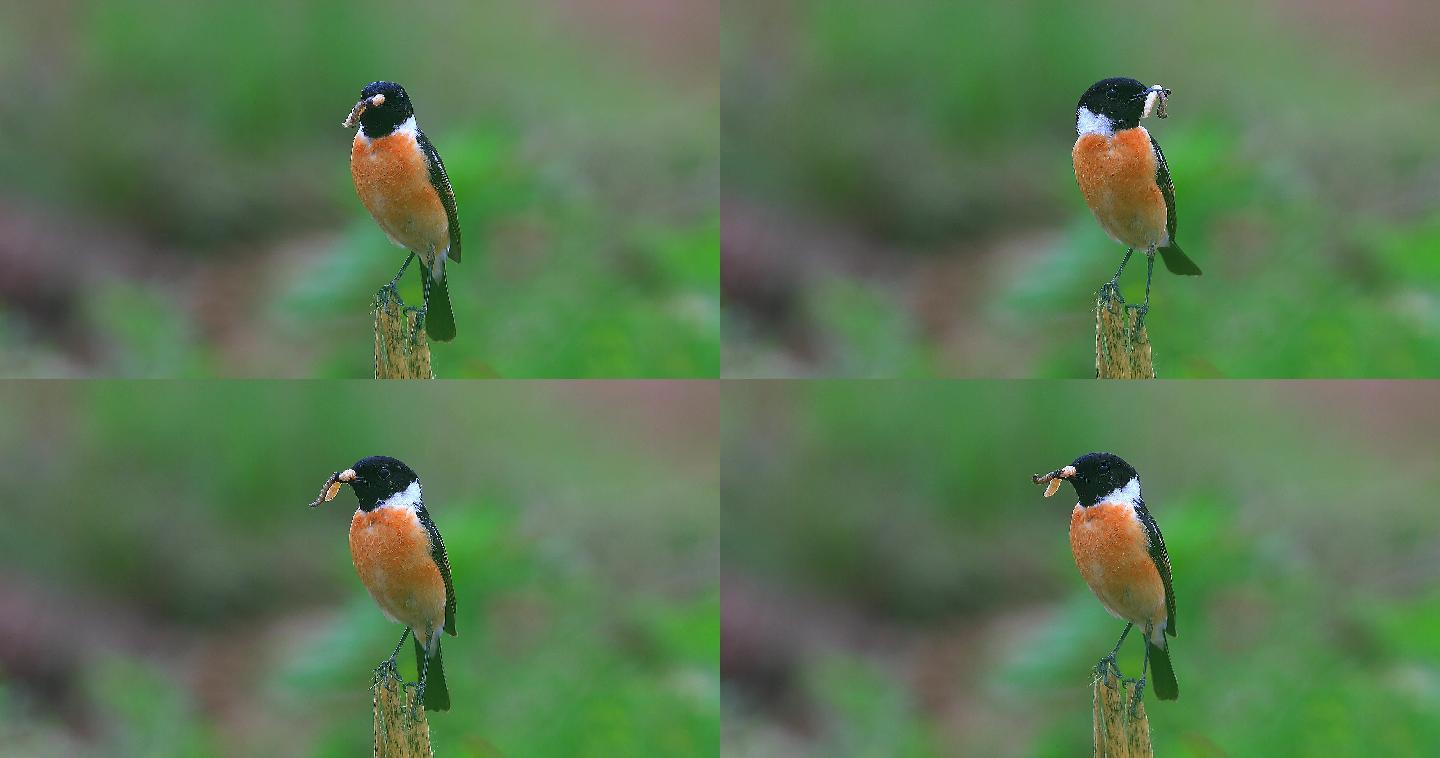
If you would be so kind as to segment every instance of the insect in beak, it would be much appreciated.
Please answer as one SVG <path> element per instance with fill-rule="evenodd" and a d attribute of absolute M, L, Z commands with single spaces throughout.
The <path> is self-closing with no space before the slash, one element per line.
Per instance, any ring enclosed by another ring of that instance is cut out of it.
<path fill-rule="evenodd" d="M 1044 496 L 1047 498 L 1053 496 L 1059 488 L 1063 480 L 1068 479 L 1074 476 L 1076 472 L 1075 467 L 1068 465 L 1062 468 L 1043 475 L 1032 475 L 1032 481 L 1036 484 L 1047 484 Z"/>
<path fill-rule="evenodd" d="M 341 472 L 336 472 L 330 476 L 322 487 L 321 493 L 309 506 L 313 508 L 332 500 L 337 496 L 343 484 L 352 483 L 358 479 L 354 469 L 347 469 Z"/>
<path fill-rule="evenodd" d="M 342 127 L 349 129 L 354 128 L 359 124 L 359 120 L 364 111 L 373 107 L 379 107 L 385 102 L 385 98 L 384 94 L 377 94 L 369 98 L 364 98 L 357 102 L 353 109 L 347 117 L 342 123 Z"/>
<path fill-rule="evenodd" d="M 1158 84 L 1150 87 L 1144 92 L 1145 102 L 1141 118 L 1146 118 L 1153 114 L 1159 118 L 1163 119 L 1167 117 L 1166 108 L 1167 99 L 1171 91 Z"/>

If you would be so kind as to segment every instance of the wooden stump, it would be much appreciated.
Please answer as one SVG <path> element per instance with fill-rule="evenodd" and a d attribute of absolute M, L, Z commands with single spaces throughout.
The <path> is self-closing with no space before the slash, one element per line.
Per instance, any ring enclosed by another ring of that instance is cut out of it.
<path fill-rule="evenodd" d="M 1147 718 L 1143 701 L 1136 704 L 1135 715 L 1131 715 L 1130 704 L 1135 692 L 1136 684 L 1123 682 L 1110 670 L 1103 676 L 1097 674 L 1092 682 L 1093 696 L 1093 725 L 1094 755 L 1098 758 L 1132 758 L 1153 755 Z"/>
<path fill-rule="evenodd" d="M 432 752 L 425 710 L 416 703 L 414 688 L 406 688 L 395 666 L 390 665 L 377 669 L 372 679 L 374 750 L 375 758 L 432 758 Z"/>
<path fill-rule="evenodd" d="M 1104 379 L 1156 379 L 1147 327 L 1136 328 L 1138 313 L 1115 299 L 1105 299 L 1097 296 L 1095 307 L 1096 315 L 1096 377 Z"/>
<path fill-rule="evenodd" d="M 387 287 L 377 292 L 372 305 L 374 316 L 374 374 L 376 379 L 434 379 L 427 337 L 422 329 L 417 328 L 417 313 L 405 309 L 405 304 L 394 291 Z"/>

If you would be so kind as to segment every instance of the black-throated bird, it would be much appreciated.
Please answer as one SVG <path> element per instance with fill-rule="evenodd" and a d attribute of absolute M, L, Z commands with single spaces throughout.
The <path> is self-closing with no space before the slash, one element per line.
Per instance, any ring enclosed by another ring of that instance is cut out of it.
<path fill-rule="evenodd" d="M 1114 649 L 1096 667 L 1103 674 L 1106 666 L 1120 674 L 1115 662 L 1119 649 L 1133 626 L 1140 625 L 1145 641 L 1145 658 L 1135 695 L 1137 704 L 1145 686 L 1147 667 L 1153 672 L 1155 693 L 1161 700 L 1177 700 L 1179 691 L 1171 663 L 1166 636 L 1176 636 L 1176 608 L 1169 557 L 1160 529 L 1145 507 L 1138 475 L 1132 466 L 1112 453 L 1098 452 L 1082 455 L 1070 464 L 1047 474 L 1032 477 L 1036 484 L 1047 484 L 1046 497 L 1053 495 L 1063 480 L 1071 483 L 1079 500 L 1072 512 L 1069 536 L 1075 563 L 1083 579 L 1109 613 L 1128 622 Z"/>
<path fill-rule="evenodd" d="M 413 632 L 419 677 L 417 699 L 430 711 L 445 711 L 451 707 L 441 654 L 441 632 L 455 636 L 455 595 L 449 564 L 440 532 L 426 510 L 419 478 L 406 464 L 388 456 L 371 456 L 356 462 L 353 466 L 330 477 L 312 507 L 334 498 L 342 485 L 350 485 L 359 505 L 351 521 L 349 540 L 353 563 L 361 581 L 387 618 L 407 626 L 393 653 L 381 666 L 392 666 L 408 635 Z"/>
<path fill-rule="evenodd" d="M 367 84 L 343 125 L 347 128 L 359 127 L 352 142 L 351 167 L 353 181 L 360 200 L 384 232 L 396 244 L 411 252 L 389 286 L 392 290 L 415 256 L 421 257 L 424 302 L 419 315 L 431 340 L 452 341 L 456 334 L 445 271 L 445 261 L 461 261 L 461 236 L 454 193 L 440 155 L 417 125 L 412 104 L 404 88 L 394 82 L 378 81 Z"/>
<path fill-rule="evenodd" d="M 1141 324 L 1148 309 L 1154 258 L 1158 252 L 1170 272 L 1182 275 L 1201 275 L 1199 267 L 1183 252 L 1176 241 L 1176 202 L 1173 182 L 1161 146 L 1139 122 L 1153 111 L 1163 119 L 1165 98 L 1171 93 L 1158 85 L 1148 87 L 1133 79 L 1120 77 L 1098 81 L 1085 92 L 1077 106 L 1075 124 L 1077 139 L 1072 150 L 1073 171 L 1086 203 L 1108 236 L 1128 249 L 1116 274 L 1101 289 L 1101 297 L 1119 297 L 1118 279 L 1136 248 L 1147 255 L 1146 299 L 1138 309 Z"/>

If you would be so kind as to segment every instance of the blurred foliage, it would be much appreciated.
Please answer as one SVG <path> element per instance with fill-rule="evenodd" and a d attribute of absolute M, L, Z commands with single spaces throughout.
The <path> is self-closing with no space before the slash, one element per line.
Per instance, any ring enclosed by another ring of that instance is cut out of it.
<path fill-rule="evenodd" d="M 724 669 L 726 742 L 742 754 L 839 755 L 1077 755 L 1090 750 L 1090 670 L 1122 631 L 1077 576 L 1065 534 L 1074 492 L 1046 500 L 1028 478 L 1093 450 L 1117 451 L 1141 471 L 1147 503 L 1163 531 L 1174 568 L 1178 635 L 1171 644 L 1182 699 L 1148 704 L 1157 755 L 1424 755 L 1440 749 L 1440 596 L 1436 592 L 1437 520 L 1430 495 L 1439 483 L 1433 427 L 1440 419 L 1440 390 L 1424 384 L 1080 383 L 742 383 L 727 390 L 722 448 L 726 606 Z M 1119 661 L 1127 674 L 1138 674 L 1143 649 L 1131 639 Z"/>
<path fill-rule="evenodd" d="M 717 392 L 713 386 L 628 385 L 438 384 L 428 393 L 380 383 L 0 384 L 0 443 L 5 491 L 26 495 L 10 501 L 0 539 L 0 681 L 0 754 L 92 753 L 126 755 L 261 754 L 355 755 L 370 750 L 370 670 L 388 654 L 402 630 L 384 618 L 353 574 L 345 533 L 354 502 L 348 493 L 315 511 L 305 507 L 329 473 L 369 454 L 390 453 L 414 465 L 426 484 L 427 504 L 444 536 L 455 579 L 458 636 L 443 640 L 454 711 L 430 717 L 437 751 L 460 754 L 561 755 L 713 755 L 719 742 Z M 406 647 L 400 670 L 412 681 L 417 673 Z"/>
<path fill-rule="evenodd" d="M 208 4 L 148 0 L 139 4 L 26 5 L 9 12 L 9 51 L 0 60 L 11 95 L 0 107 L 11 134 L 0 147 L 0 175 L 25 178 L 0 189 L 0 208 L 29 219 L 38 247 L 0 212 L 0 269 L 26 274 L 0 293 L 0 372 L 8 375 L 281 376 L 360 377 L 370 374 L 369 298 L 404 261 L 357 202 L 348 173 L 349 133 L 338 126 L 366 82 L 385 77 L 405 84 L 416 104 L 420 123 L 442 154 L 456 192 L 463 236 L 463 262 L 448 268 L 460 339 L 434 349 L 441 376 L 569 377 L 712 376 L 718 374 L 718 96 L 705 36 L 685 16 L 636 5 L 448 2 L 404 9 L 377 0 Z M 405 297 L 419 302 L 418 274 L 410 272 Z M 652 42 L 669 36 L 672 50 Z"/>
<path fill-rule="evenodd" d="M 725 261 L 801 261 L 794 272 L 775 264 L 748 279 L 726 280 L 726 375 L 910 376 L 921 375 L 1083 377 L 1093 372 L 1092 296 L 1124 254 L 1096 225 L 1074 184 L 1070 163 L 1075 103 L 1087 86 L 1106 76 L 1127 75 L 1173 88 L 1169 119 L 1146 124 L 1164 148 L 1177 187 L 1179 241 L 1206 272 L 1196 280 L 1157 272 L 1149 320 L 1159 372 L 1167 377 L 1432 377 L 1440 363 L 1440 215 L 1440 155 L 1430 127 L 1440 116 L 1434 47 L 1414 31 L 1440 22 L 1435 6 L 1220 2 L 1136 8 L 1125 2 L 877 3 L 790 1 L 728 4 L 723 41 L 726 207 L 753 211 L 726 231 Z M 1138 303 L 1145 285 L 1143 259 L 1124 276 L 1125 296 Z M 873 350 L 873 331 L 854 328 L 862 312 L 886 335 L 884 351 Z M 861 307 L 833 308 L 837 278 Z M 774 307 L 776 280 L 782 280 L 786 308 Z"/>

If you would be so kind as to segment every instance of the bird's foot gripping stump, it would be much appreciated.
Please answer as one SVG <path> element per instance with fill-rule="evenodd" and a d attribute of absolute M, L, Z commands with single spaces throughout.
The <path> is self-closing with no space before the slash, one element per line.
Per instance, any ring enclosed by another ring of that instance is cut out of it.
<path fill-rule="evenodd" d="M 407 307 L 393 286 L 385 286 L 378 291 L 372 304 L 374 319 L 374 359 L 375 379 L 430 379 L 434 378 L 427 338 L 419 323 L 419 318 L 415 309 Z"/>
<path fill-rule="evenodd" d="M 1143 701 L 1135 701 L 1137 681 L 1120 678 L 1113 667 L 1106 667 L 1096 672 L 1092 683 L 1093 695 L 1093 725 L 1094 755 L 1098 758 L 1132 758 L 1152 755 L 1148 721 Z"/>
<path fill-rule="evenodd" d="M 1141 321 L 1139 312 L 1115 297 L 1106 297 L 1103 289 L 1096 299 L 1096 377 L 1104 379 L 1155 379 L 1148 329 Z"/>
<path fill-rule="evenodd" d="M 408 758 L 420 757 L 430 758 L 432 754 L 428 725 L 424 709 L 416 697 L 415 688 L 407 686 L 392 661 L 375 669 L 372 681 L 374 732 L 374 755 L 378 757 L 402 756 Z"/>

